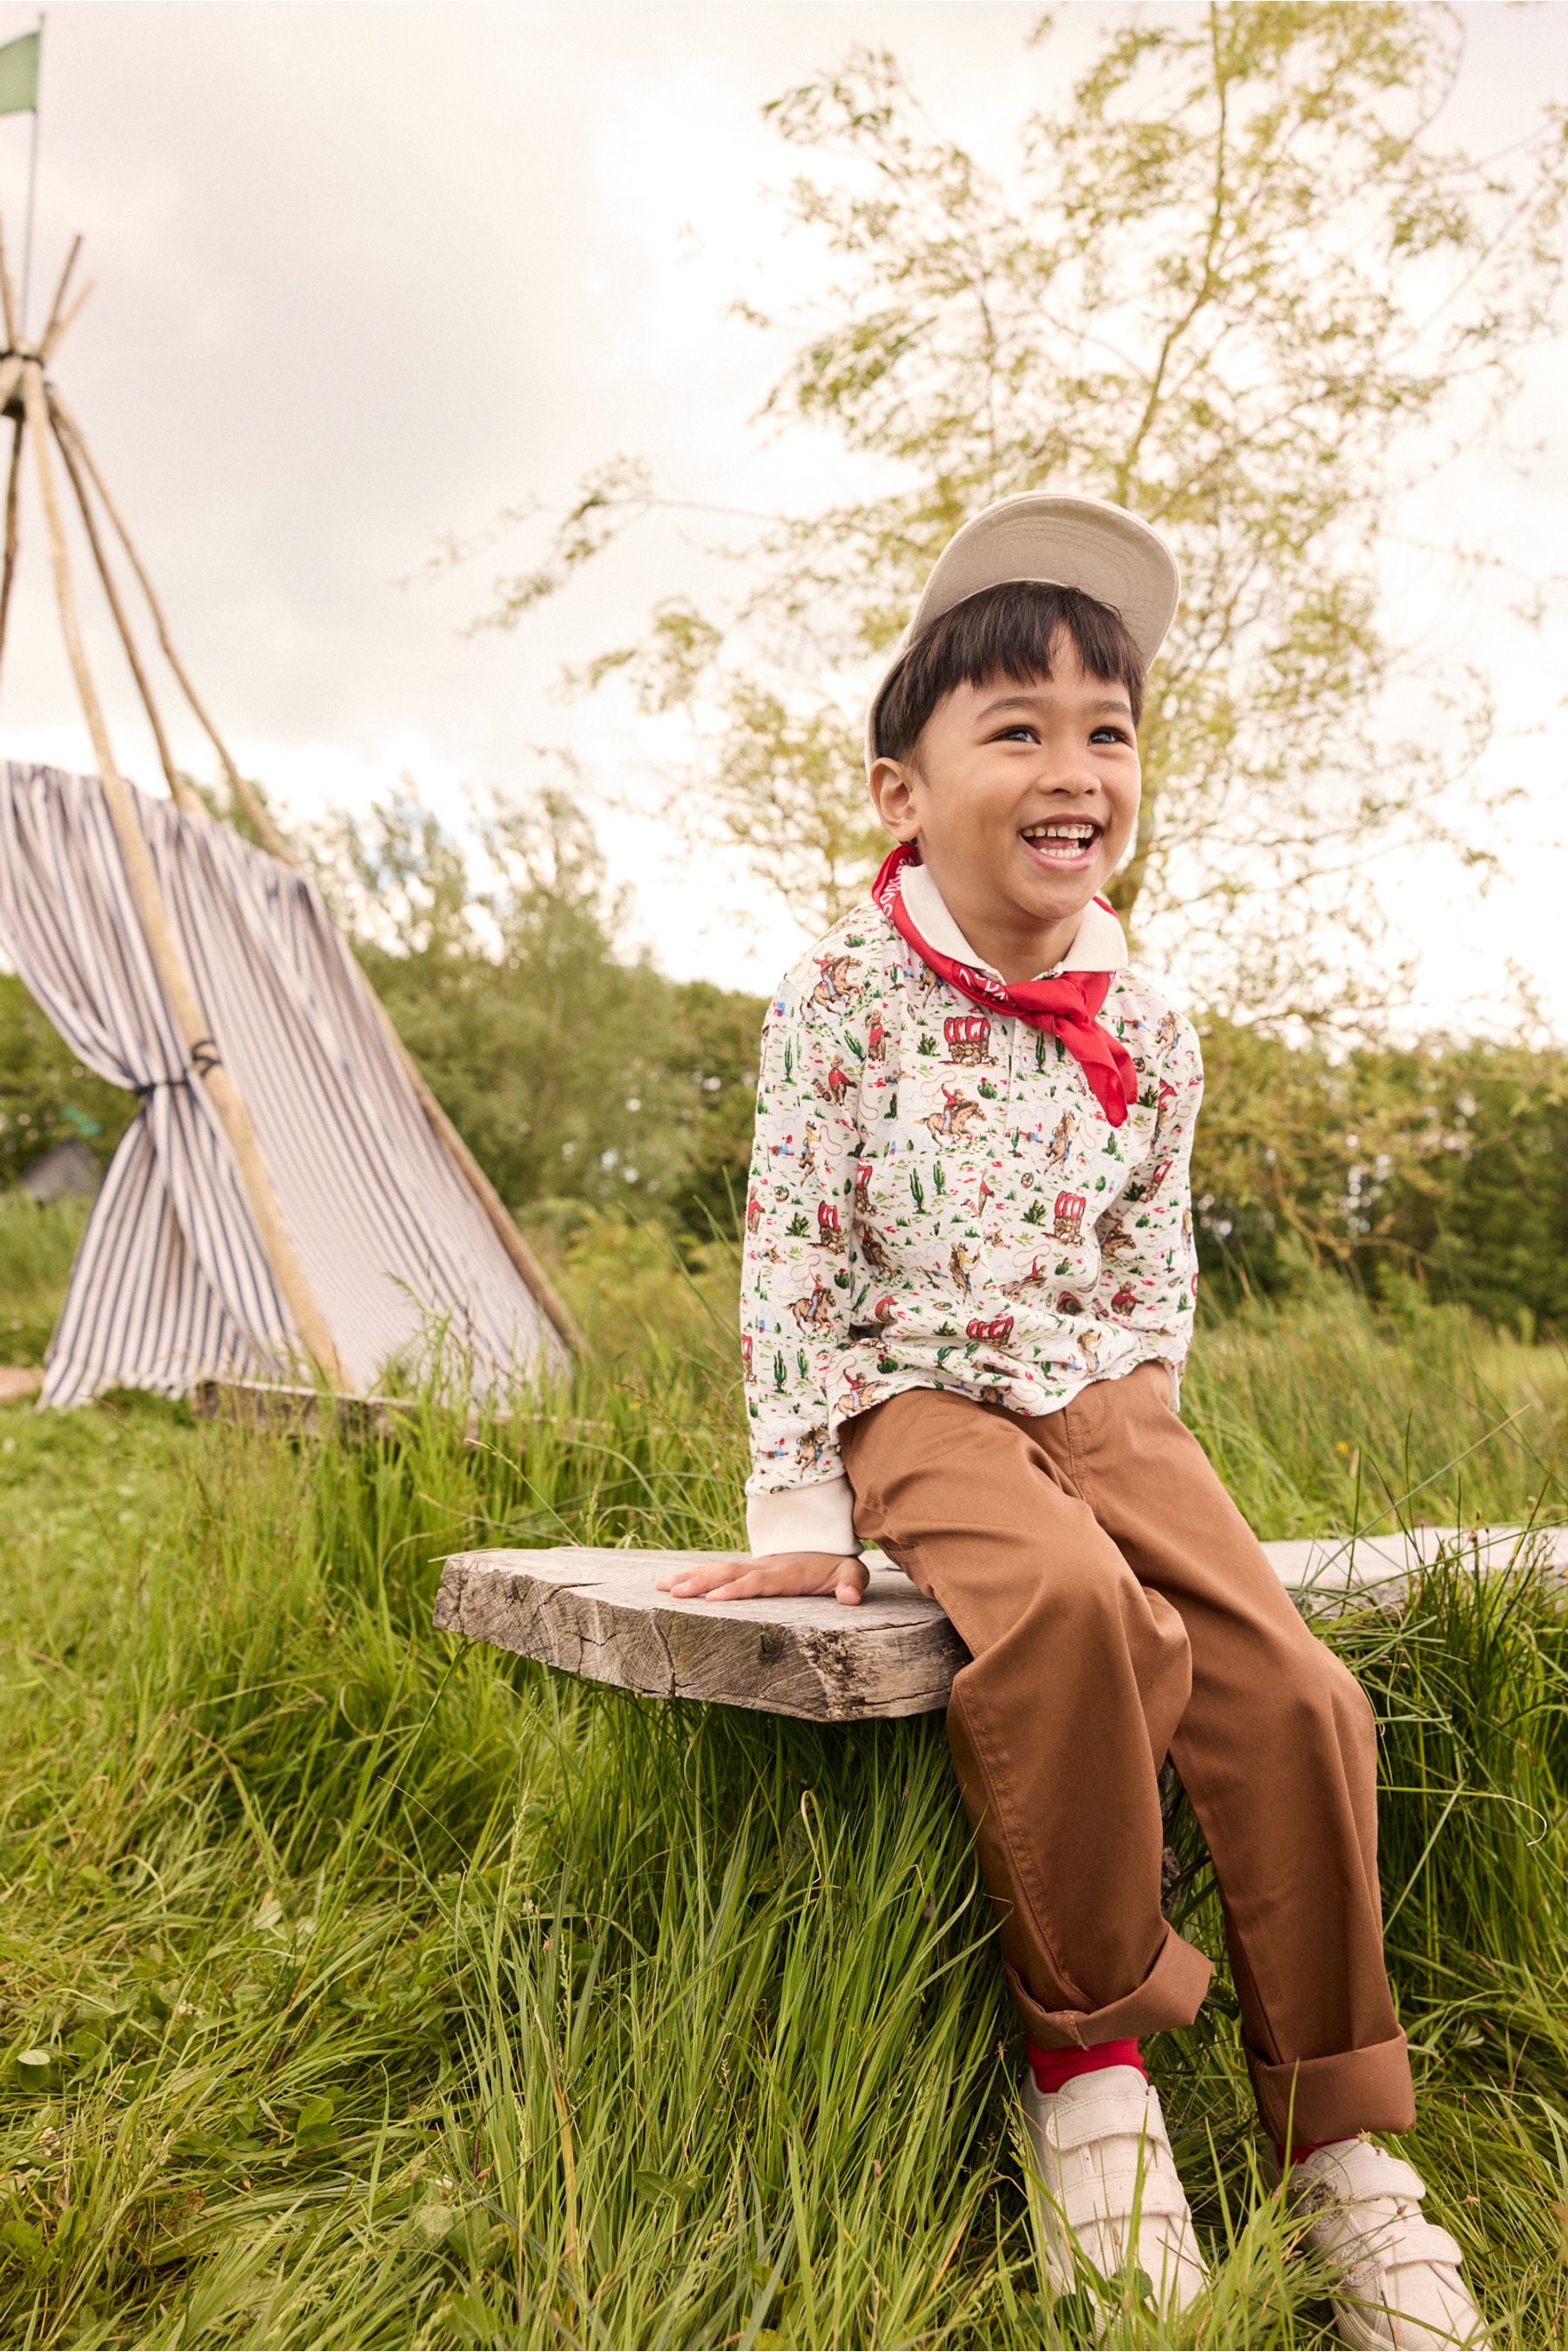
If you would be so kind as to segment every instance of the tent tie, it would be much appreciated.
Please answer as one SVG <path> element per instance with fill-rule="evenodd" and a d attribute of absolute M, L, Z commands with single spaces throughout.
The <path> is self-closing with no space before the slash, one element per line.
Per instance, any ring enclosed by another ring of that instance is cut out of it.
<path fill-rule="evenodd" d="M 221 1056 L 213 1039 L 205 1036 L 192 1045 L 189 1066 L 175 1076 L 151 1080 L 135 1086 L 131 1089 L 141 1101 L 147 1103 L 158 1088 L 182 1087 L 189 1084 L 193 1074 L 205 1076 L 214 1068 L 221 1066 Z"/>

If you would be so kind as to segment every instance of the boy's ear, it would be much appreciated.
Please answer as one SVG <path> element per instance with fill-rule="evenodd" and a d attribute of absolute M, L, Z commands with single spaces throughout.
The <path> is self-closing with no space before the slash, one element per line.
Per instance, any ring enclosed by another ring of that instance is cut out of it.
<path fill-rule="evenodd" d="M 868 787 L 875 809 L 885 829 L 900 842 L 913 841 L 918 831 L 918 817 L 915 810 L 913 785 L 910 772 L 900 761 L 884 757 L 877 760 L 869 772 Z"/>

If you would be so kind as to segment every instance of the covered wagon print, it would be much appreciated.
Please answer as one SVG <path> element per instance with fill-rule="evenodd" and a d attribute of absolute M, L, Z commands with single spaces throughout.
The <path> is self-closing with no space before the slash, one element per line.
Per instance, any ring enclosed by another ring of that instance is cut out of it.
<path fill-rule="evenodd" d="M 989 1064 L 992 1058 L 989 1047 L 991 1023 L 986 1015 L 972 1013 L 949 1016 L 943 1023 L 943 1033 L 948 1051 L 948 1057 L 952 1062 L 972 1065 Z"/>
<path fill-rule="evenodd" d="M 1057 1195 L 1054 1213 L 1053 1228 L 1056 1239 L 1075 1244 L 1079 1240 L 1087 1204 L 1086 1195 L 1064 1191 Z"/>

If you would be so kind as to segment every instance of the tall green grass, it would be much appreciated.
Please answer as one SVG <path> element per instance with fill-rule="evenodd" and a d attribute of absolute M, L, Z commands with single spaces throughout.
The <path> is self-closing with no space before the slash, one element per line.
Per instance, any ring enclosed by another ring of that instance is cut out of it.
<path fill-rule="evenodd" d="M 689 1278 L 606 1222 L 581 1234 L 564 1273 L 598 1349 L 570 1397 L 466 1445 L 458 1418 L 429 1402 L 395 1441 L 300 1443 L 189 1423 L 181 1410 L 124 1398 L 75 1417 L 1 1412 L 0 1714 L 0 2342 L 43 2345 L 1016 2345 L 1082 2340 L 1081 2314 L 1043 2309 L 1016 2135 L 1018 2053 L 938 1722 L 824 1728 L 602 1691 L 429 1630 L 439 1554 L 466 1545 L 576 1541 L 705 1546 L 739 1538 L 742 1464 L 721 1252 Z M 1563 2343 L 1568 2166 L 1567 1634 L 1553 1592 L 1527 1574 L 1479 1583 L 1458 1564 L 1429 1576 L 1405 1612 L 1334 1627 L 1384 1720 L 1384 1864 L 1394 1973 L 1421 2082 L 1414 2148 L 1509 2345 Z M 1495 1344 L 1460 1318 L 1381 1325 L 1343 1292 L 1206 1334 L 1185 1406 L 1265 1535 L 1343 1528 L 1397 1504 L 1405 1517 L 1568 1517 L 1554 1454 L 1565 1383 L 1555 1356 Z M 1157 2337 L 1131 2312 L 1116 2341 L 1303 2346 L 1328 2340 L 1323 2290 L 1256 2182 L 1253 2126 L 1223 1970 L 1199 2027 L 1151 2051 L 1217 2276 L 1179 2336 Z M 1175 1818 L 1184 1930 L 1217 1952 L 1218 1914 L 1190 1820 Z"/>

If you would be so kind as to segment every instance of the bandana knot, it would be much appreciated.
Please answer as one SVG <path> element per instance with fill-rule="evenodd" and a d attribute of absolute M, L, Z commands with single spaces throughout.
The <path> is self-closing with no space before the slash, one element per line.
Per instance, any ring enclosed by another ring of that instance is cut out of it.
<path fill-rule="evenodd" d="M 1076 971 L 1019 983 L 1007 983 L 990 972 L 944 954 L 922 938 L 905 906 L 902 884 L 904 869 L 921 861 L 912 845 L 900 844 L 888 856 L 872 886 L 875 902 L 921 960 L 952 987 L 975 1003 L 1010 1014 L 1035 1029 L 1056 1036 L 1077 1063 L 1110 1125 L 1120 1128 L 1137 1096 L 1137 1071 L 1123 1044 L 1097 1022 L 1113 977 L 1110 971 Z"/>

